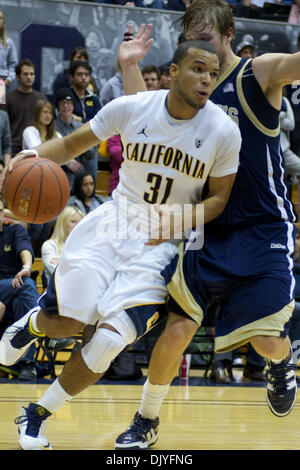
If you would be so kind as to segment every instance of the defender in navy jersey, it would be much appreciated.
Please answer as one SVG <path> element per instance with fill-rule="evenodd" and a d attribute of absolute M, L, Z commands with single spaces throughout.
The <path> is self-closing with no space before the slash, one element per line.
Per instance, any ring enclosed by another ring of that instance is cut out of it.
<path fill-rule="evenodd" d="M 179 253 L 163 272 L 170 293 L 168 322 L 153 351 L 140 409 L 129 428 L 117 438 L 116 448 L 147 448 L 147 433 L 157 428 L 160 407 L 172 380 L 177 373 L 182 355 L 202 321 L 213 298 L 218 300 L 221 308 L 216 323 L 216 352 L 231 350 L 250 342 L 258 353 L 267 359 L 267 400 L 270 410 L 278 417 L 286 416 L 291 410 L 295 402 L 297 389 L 288 330 L 294 306 L 294 279 L 292 273 L 294 242 L 294 216 L 284 183 L 284 164 L 279 141 L 279 115 L 282 98 L 282 87 L 300 78 L 300 54 L 265 54 L 252 60 L 236 57 L 231 48 L 231 44 L 234 37 L 234 20 L 230 6 L 222 0 L 194 0 L 181 19 L 186 40 L 201 39 L 210 43 L 215 47 L 220 61 L 220 74 L 211 100 L 222 108 L 240 127 L 242 138 L 239 169 L 229 201 L 221 215 L 205 226 L 204 245 L 200 251 L 188 250 L 188 242 L 181 245 Z M 137 46 L 137 41 L 126 44 L 127 54 Z M 122 65 L 125 71 L 127 56 Z"/>

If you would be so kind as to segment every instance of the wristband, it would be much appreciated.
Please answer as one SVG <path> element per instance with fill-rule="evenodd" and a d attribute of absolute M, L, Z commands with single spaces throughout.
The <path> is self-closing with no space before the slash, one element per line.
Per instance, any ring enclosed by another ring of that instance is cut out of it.
<path fill-rule="evenodd" d="M 29 265 L 24 264 L 22 267 L 24 269 L 29 269 L 27 270 L 31 271 L 31 266 Z"/>

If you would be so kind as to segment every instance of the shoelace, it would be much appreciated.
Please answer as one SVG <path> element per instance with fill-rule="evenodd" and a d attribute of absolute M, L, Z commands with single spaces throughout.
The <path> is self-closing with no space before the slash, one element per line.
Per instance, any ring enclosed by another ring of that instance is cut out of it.
<path fill-rule="evenodd" d="M 295 364 L 288 362 L 283 363 L 275 364 L 270 361 L 268 363 L 267 377 L 270 383 L 273 387 L 276 394 L 285 394 L 288 390 L 286 377 L 289 371 L 295 370 Z"/>
<path fill-rule="evenodd" d="M 130 430 L 136 434 L 141 435 L 145 437 L 147 433 L 151 431 L 152 425 L 152 420 L 151 420 L 144 418 L 142 418 L 139 414 L 134 420 L 130 428 Z"/>
<path fill-rule="evenodd" d="M 23 406 L 23 410 L 24 409 L 26 414 L 25 415 L 21 415 L 17 417 L 14 419 L 14 423 L 18 425 L 21 424 L 23 424 L 28 421 L 28 418 L 27 413 L 25 408 Z"/>

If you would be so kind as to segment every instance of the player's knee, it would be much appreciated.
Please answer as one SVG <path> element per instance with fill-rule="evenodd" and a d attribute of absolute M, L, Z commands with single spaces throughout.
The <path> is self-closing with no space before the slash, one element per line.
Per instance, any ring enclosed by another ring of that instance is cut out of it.
<path fill-rule="evenodd" d="M 82 357 L 89 369 L 95 373 L 104 373 L 109 367 L 111 363 L 126 346 L 127 344 L 123 337 L 117 332 L 103 328 L 98 328 L 95 332 L 91 339 L 81 350 Z"/>
<path fill-rule="evenodd" d="M 275 358 L 277 355 L 279 350 L 281 349 L 283 341 L 285 341 L 285 339 L 280 337 L 268 336 L 258 335 L 252 338 L 251 339 L 251 343 L 255 350 L 262 356 L 266 358 Z"/>
<path fill-rule="evenodd" d="M 167 325 L 163 333 L 163 339 L 166 343 L 167 347 L 176 351 L 185 349 L 190 342 L 195 333 L 197 326 L 193 321 L 193 323 L 189 320 L 182 317 L 179 321 L 173 322 Z"/>
<path fill-rule="evenodd" d="M 43 310 L 40 310 L 38 318 L 38 325 L 39 329 L 45 333 L 47 337 L 54 338 L 69 337 L 80 333 L 84 326 L 84 323 L 78 321 L 78 320 L 68 317 L 60 316 L 48 313 Z"/>

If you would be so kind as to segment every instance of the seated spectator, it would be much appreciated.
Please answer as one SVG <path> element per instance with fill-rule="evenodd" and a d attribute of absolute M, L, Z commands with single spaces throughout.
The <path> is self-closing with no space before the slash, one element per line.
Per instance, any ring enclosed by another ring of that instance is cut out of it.
<path fill-rule="evenodd" d="M 106 199 L 100 196 L 96 195 L 95 190 L 95 180 L 92 174 L 84 171 L 75 175 L 73 190 L 73 195 L 69 198 L 68 205 L 75 206 L 85 215 L 92 211 L 105 201 Z"/>
<path fill-rule="evenodd" d="M 117 186 L 119 182 L 119 170 L 123 159 L 122 154 L 122 147 L 121 140 L 119 135 L 115 135 L 107 140 L 107 148 L 110 155 L 109 159 L 110 171 L 109 190 L 108 192 L 110 196 L 113 191 Z"/>
<path fill-rule="evenodd" d="M 0 200 L 0 227 L 1 251 L 0 255 L 1 259 L 0 268 L 0 295 L 1 309 L 3 314 L 4 305 L 6 309 L 5 316 L 10 315 L 10 320 L 14 322 L 21 318 L 26 312 L 35 307 L 39 296 L 35 282 L 31 277 L 31 268 L 34 257 L 32 246 L 27 231 L 20 225 L 4 225 L 4 205 L 2 200 Z M 36 351 L 34 343 L 20 362 L 16 365 L 19 369 L 19 379 L 31 380 L 36 378 L 37 374 L 36 364 L 34 358 Z"/>
<path fill-rule="evenodd" d="M 58 111 L 58 116 L 55 122 L 56 131 L 60 133 L 63 137 L 70 134 L 76 129 L 82 126 L 82 123 L 74 119 L 73 115 L 75 103 L 75 99 L 71 90 L 67 88 L 61 88 L 58 92 L 56 98 L 56 107 Z M 92 148 L 75 159 L 71 160 L 62 166 L 62 168 L 65 172 L 69 181 L 71 192 L 72 192 L 75 174 L 84 170 L 93 172 L 95 165 L 93 161 L 94 160 L 98 161 L 98 157 L 96 148 Z"/>
<path fill-rule="evenodd" d="M 52 105 L 49 101 L 45 100 L 38 100 L 34 106 L 32 123 L 24 129 L 22 137 L 22 149 L 32 149 L 36 147 L 45 141 L 50 140 L 57 137 L 62 138 L 62 135 L 56 131 L 55 127 L 54 118 L 54 109 Z"/>
<path fill-rule="evenodd" d="M 160 74 L 159 68 L 154 65 L 146 65 L 141 71 L 148 91 L 149 90 L 158 90 L 159 88 Z"/>
<path fill-rule="evenodd" d="M 62 88 L 70 88 L 71 84 L 69 80 L 69 69 L 65 69 L 64 71 L 58 74 L 54 82 L 53 87 L 53 93 L 54 101 L 55 103 L 58 91 Z M 87 51 L 85 47 L 79 46 L 75 48 L 71 51 L 69 66 L 76 61 L 80 61 L 89 62 L 89 56 Z M 93 77 L 90 77 L 90 82 L 88 85 L 88 87 L 92 93 L 98 95 L 99 91 L 95 81 Z"/>
<path fill-rule="evenodd" d="M 171 81 L 170 75 L 169 66 L 165 64 L 160 66 L 159 67 L 160 75 L 159 88 L 162 89 L 169 89 L 170 87 L 170 79 Z"/>
<path fill-rule="evenodd" d="M 11 157 L 12 150 L 11 135 L 9 117 L 6 111 L 0 110 L 0 159 L 4 161 L 4 163 L 5 167 L 8 163 Z"/>
<path fill-rule="evenodd" d="M 73 206 L 66 206 L 57 218 L 54 230 L 51 238 L 43 243 L 41 253 L 47 283 L 49 283 L 50 278 L 54 271 L 59 261 L 63 248 L 65 242 L 69 234 L 84 216 L 84 214 L 77 208 Z"/>
<path fill-rule="evenodd" d="M 23 149 L 31 149 L 36 147 L 45 141 L 50 140 L 56 137 L 62 138 L 61 134 L 56 131 L 54 121 L 54 109 L 51 103 L 46 100 L 38 100 L 35 105 L 33 113 L 33 119 L 31 125 L 25 128 L 23 132 L 22 143 Z M 43 224 L 28 224 L 28 231 L 34 250 L 35 256 L 40 256 L 40 252 L 42 243 L 49 238 L 53 225 L 54 221 Z"/>

